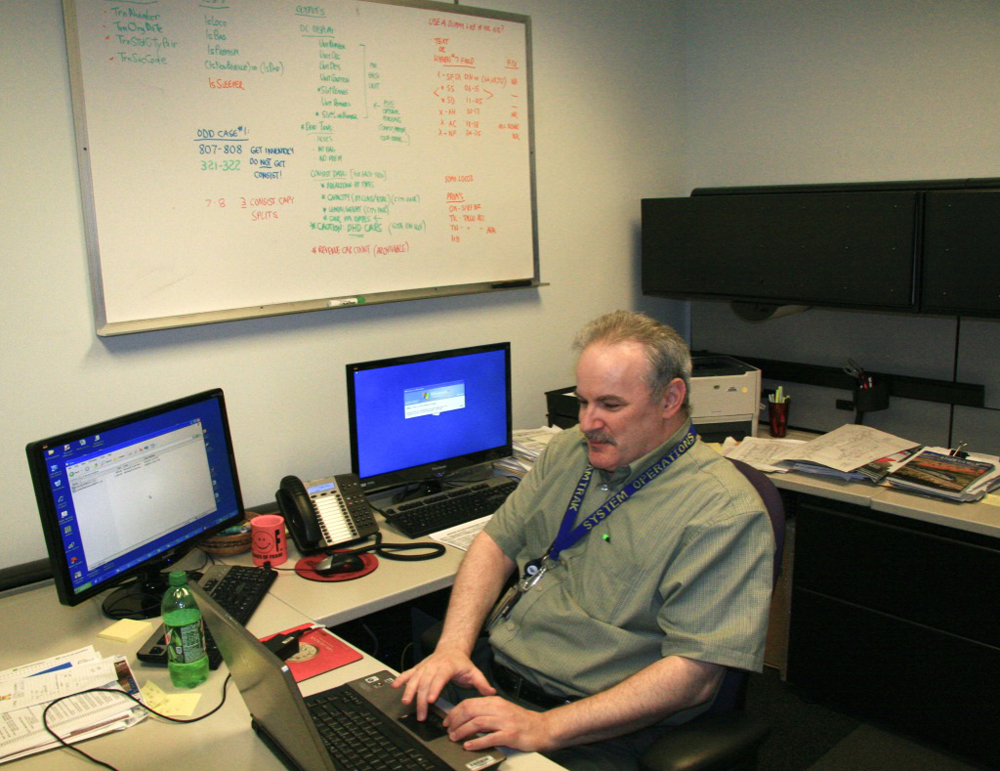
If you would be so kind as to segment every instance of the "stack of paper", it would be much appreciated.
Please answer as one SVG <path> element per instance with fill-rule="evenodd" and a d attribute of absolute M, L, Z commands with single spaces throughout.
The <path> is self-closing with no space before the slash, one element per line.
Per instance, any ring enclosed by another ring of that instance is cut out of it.
<path fill-rule="evenodd" d="M 959 501 L 973 501 L 981 499 L 986 493 L 1000 482 L 1000 473 L 997 456 L 970 454 L 965 457 L 954 456 L 946 448 L 932 448 L 928 447 L 915 454 L 906 462 L 893 470 L 887 477 L 891 485 L 928 495 Z"/>
<path fill-rule="evenodd" d="M 42 717 L 45 707 L 55 699 L 92 688 L 114 688 L 139 697 L 139 690 L 125 657 L 100 658 L 91 645 L 62 655 L 0 672 L 0 763 L 60 746 L 44 727 Z M 86 693 L 60 702 L 50 709 L 46 718 L 49 727 L 68 744 L 129 727 L 145 718 L 147 711 L 130 699 L 111 693 Z"/>
<path fill-rule="evenodd" d="M 906 455 L 920 444 L 861 425 L 845 425 L 810 441 L 774 440 L 748 437 L 734 447 L 724 447 L 724 455 L 742 460 L 766 471 L 794 471 L 833 476 L 848 480 L 872 479 L 870 475 L 861 471 L 870 464 L 884 461 L 897 454 Z"/>
<path fill-rule="evenodd" d="M 494 466 L 501 474 L 521 478 L 529 471 L 552 437 L 560 432 L 561 428 L 544 426 L 534 429 L 522 429 L 513 431 L 513 456 L 496 462 Z"/>

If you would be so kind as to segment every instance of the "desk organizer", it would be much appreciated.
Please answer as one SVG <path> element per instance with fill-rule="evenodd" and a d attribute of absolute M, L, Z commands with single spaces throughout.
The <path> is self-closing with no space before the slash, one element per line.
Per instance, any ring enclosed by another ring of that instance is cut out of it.
<path fill-rule="evenodd" d="M 251 532 L 249 520 L 245 520 L 240 527 L 240 531 L 233 533 L 228 532 L 233 528 L 228 528 L 207 538 L 200 542 L 199 547 L 207 553 L 222 556 L 234 555 L 244 553 L 251 549 Z"/>

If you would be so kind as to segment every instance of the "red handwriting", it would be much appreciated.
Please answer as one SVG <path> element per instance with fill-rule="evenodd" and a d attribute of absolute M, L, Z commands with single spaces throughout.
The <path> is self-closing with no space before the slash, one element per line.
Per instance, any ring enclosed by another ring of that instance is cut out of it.
<path fill-rule="evenodd" d="M 242 80 L 226 80 L 219 78 L 209 78 L 208 83 L 210 89 L 235 89 L 246 90 Z"/>

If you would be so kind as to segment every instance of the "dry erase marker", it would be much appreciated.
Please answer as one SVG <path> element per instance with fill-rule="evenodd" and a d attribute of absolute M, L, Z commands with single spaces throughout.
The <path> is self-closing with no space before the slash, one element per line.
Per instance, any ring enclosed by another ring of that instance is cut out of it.
<path fill-rule="evenodd" d="M 328 307 L 341 307 L 357 305 L 365 303 L 365 297 L 352 297 L 336 299 L 331 299 L 327 301 Z"/>

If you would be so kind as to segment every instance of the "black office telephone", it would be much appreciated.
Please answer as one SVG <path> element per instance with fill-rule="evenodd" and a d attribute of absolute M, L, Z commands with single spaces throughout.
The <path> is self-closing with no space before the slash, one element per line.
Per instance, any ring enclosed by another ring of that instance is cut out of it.
<path fill-rule="evenodd" d="M 308 486 L 295 476 L 287 476 L 281 480 L 279 488 L 275 495 L 279 507 L 295 543 L 302 554 L 307 554 L 361 539 L 379 532 L 379 526 L 354 474 L 342 474 L 309 482 Z"/>

